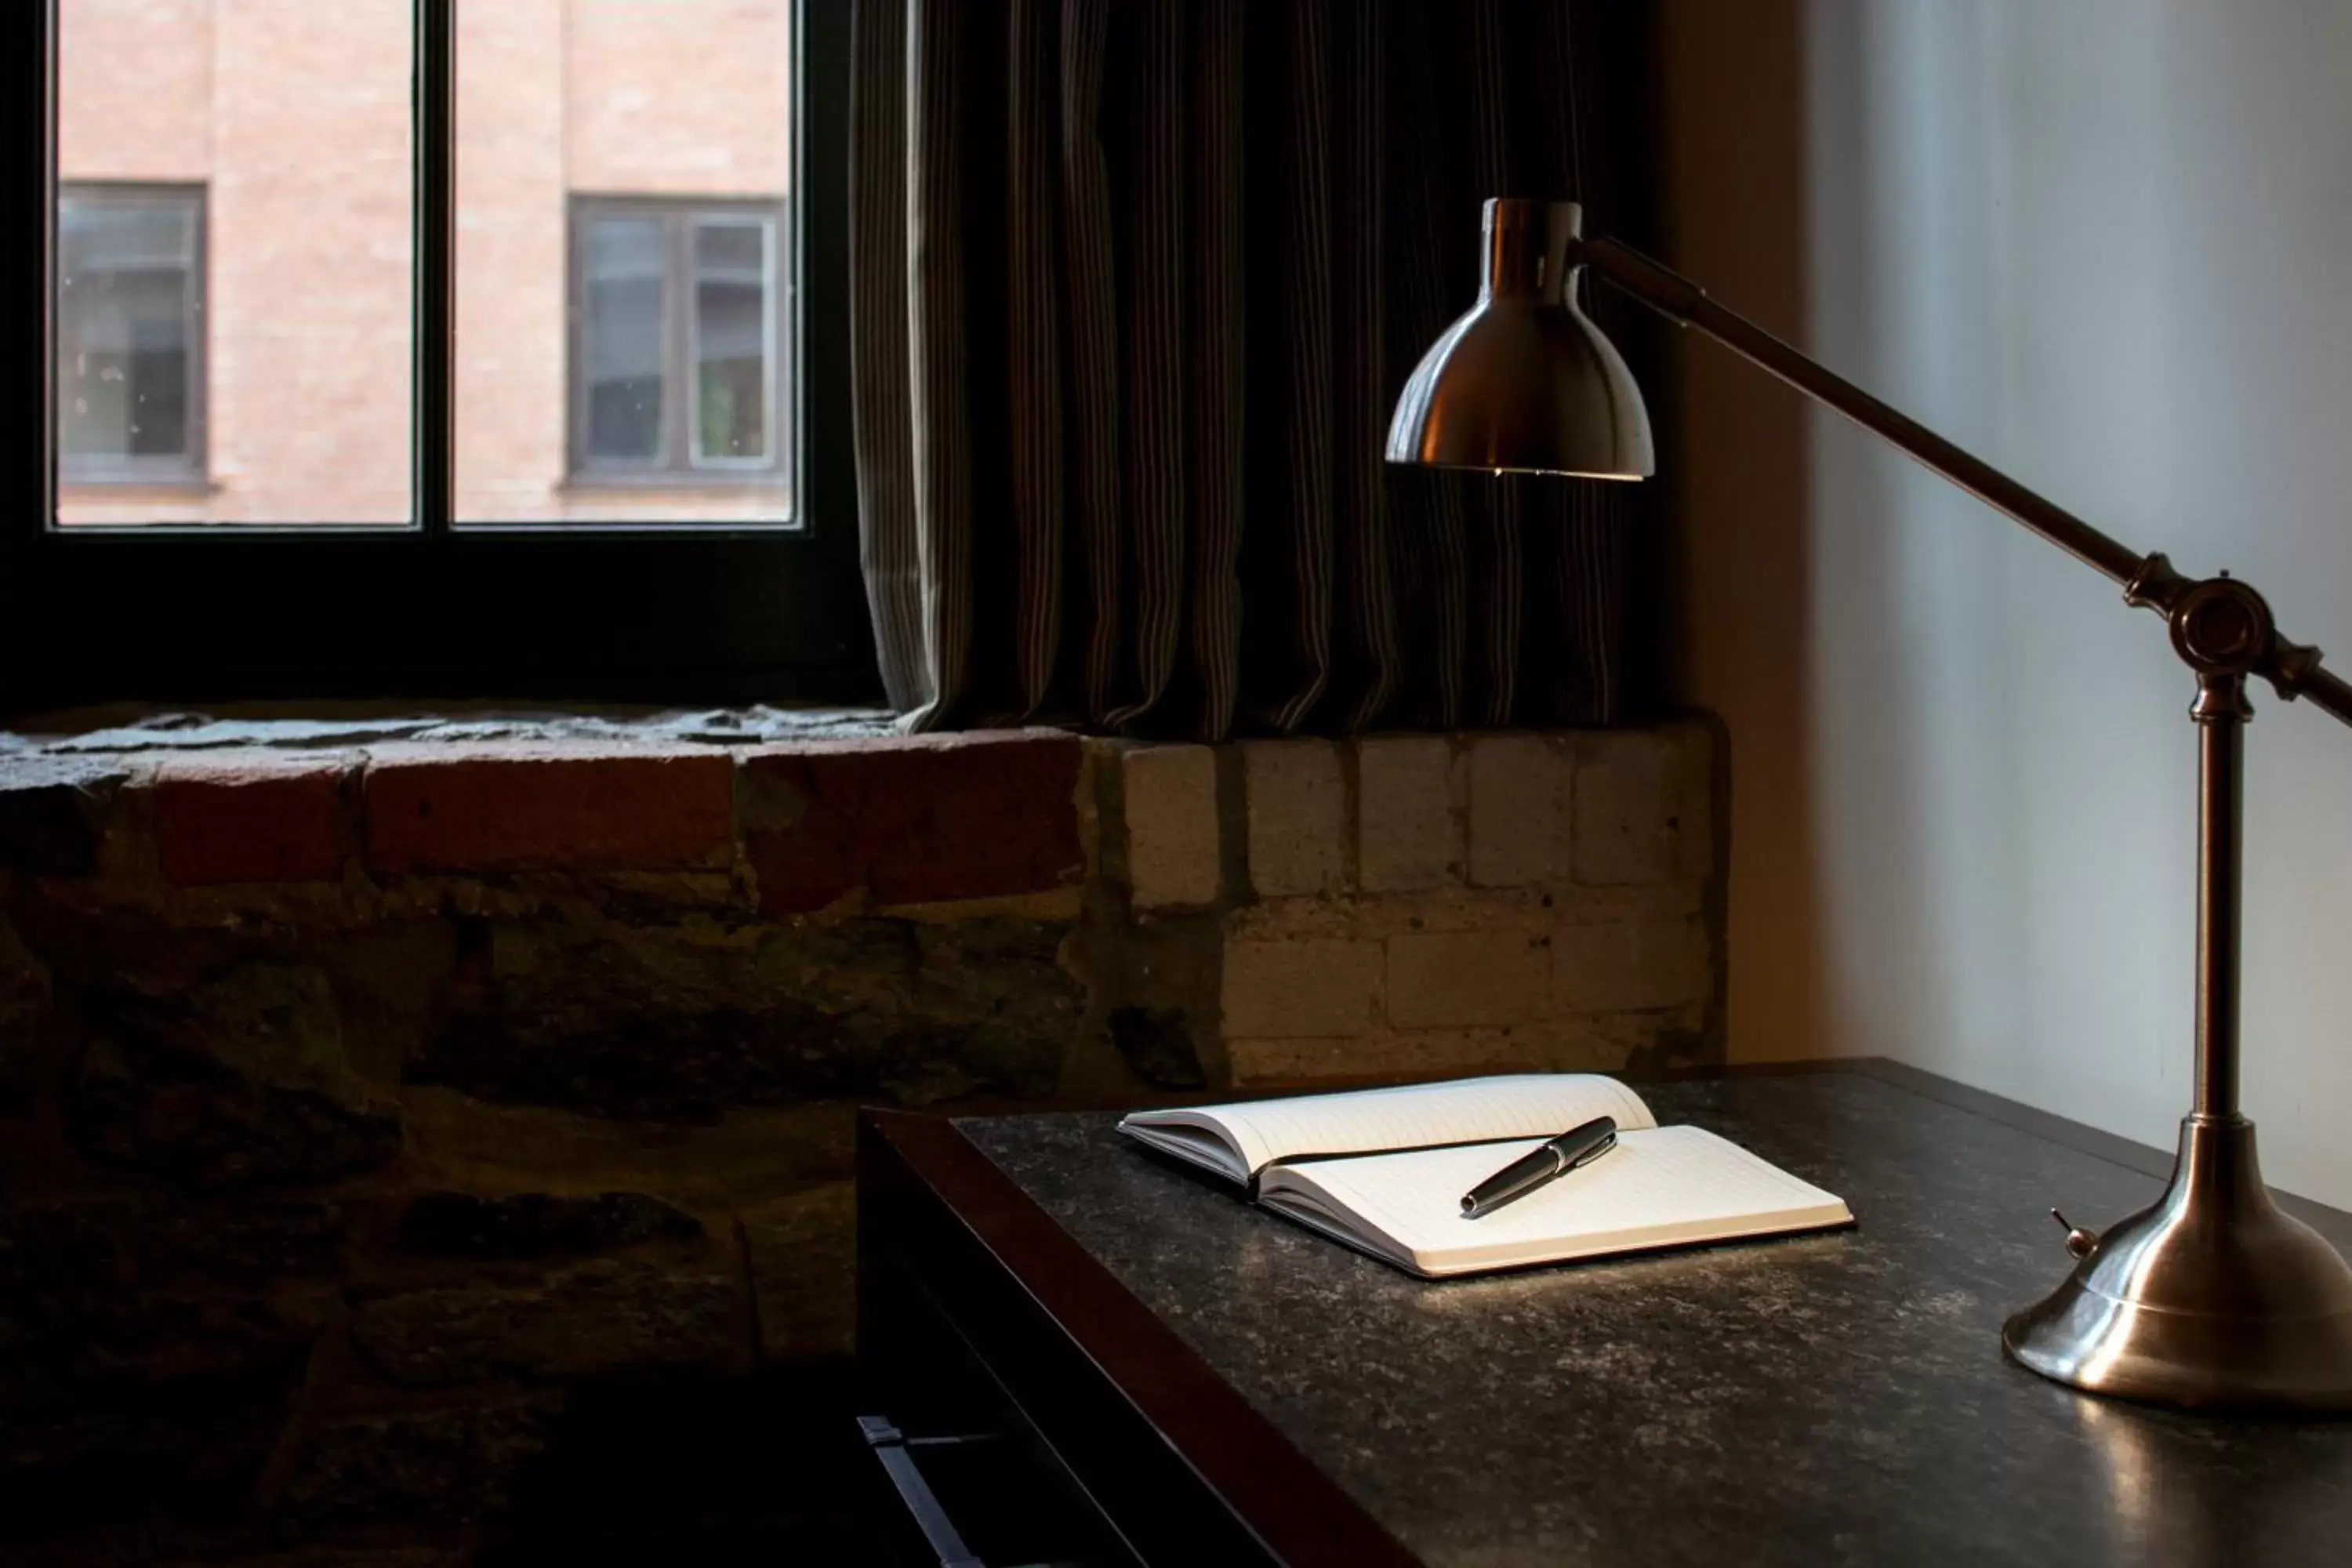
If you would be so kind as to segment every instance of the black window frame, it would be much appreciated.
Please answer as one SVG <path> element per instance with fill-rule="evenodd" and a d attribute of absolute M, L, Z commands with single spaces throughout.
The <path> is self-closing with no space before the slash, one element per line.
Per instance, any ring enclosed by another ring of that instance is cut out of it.
<path fill-rule="evenodd" d="M 793 451 L 787 437 L 795 403 L 791 385 L 793 326 L 789 277 L 779 262 L 788 257 L 793 236 L 788 202 L 667 195 L 635 195 L 572 192 L 567 217 L 568 300 L 567 363 L 568 486 L 576 490 L 657 489 L 682 490 L 791 489 Z M 591 448 L 587 363 L 589 342 L 588 225 L 611 218 L 661 222 L 666 276 L 662 331 L 666 417 L 660 457 L 648 462 L 600 457 Z M 767 460 L 754 463 L 698 461 L 694 449 L 698 411 L 695 376 L 696 292 L 701 278 L 695 260 L 694 239 L 703 223 L 758 218 L 772 226 L 768 288 L 772 321 L 768 342 Z"/>
<path fill-rule="evenodd" d="M 479 697 L 631 702 L 875 701 L 880 693 L 858 557 L 849 394 L 846 246 L 850 0 L 797 0 L 793 20 L 794 177 L 790 241 L 797 264 L 789 297 L 799 373 L 790 408 L 796 429 L 793 524 L 459 525 L 452 514 L 452 343 L 457 140 L 454 46 L 457 0 L 415 0 L 415 520 L 407 529 L 338 525 L 56 527 L 59 479 L 55 407 L 57 0 L 35 0 L 0 22 L 13 91 L 0 100 L 16 153 L 17 210 L 37 212 L 37 233 L 0 257 L 11 308 L 0 312 L 0 360 L 44 417 L 16 426 L 16 502 L 0 518 L 0 703 L 12 712 L 93 701 Z"/>
<path fill-rule="evenodd" d="M 181 209 L 185 218 L 188 254 L 184 263 L 183 308 L 187 333 L 185 452 L 169 457 L 58 452 L 58 487 L 99 492 L 143 491 L 203 491 L 209 488 L 208 203 L 210 187 L 201 183 L 81 181 L 58 184 L 59 212 L 68 201 L 97 206 Z M 70 286 L 59 266 L 57 306 L 62 330 L 65 290 Z M 63 375 L 53 371 L 53 397 Z"/>

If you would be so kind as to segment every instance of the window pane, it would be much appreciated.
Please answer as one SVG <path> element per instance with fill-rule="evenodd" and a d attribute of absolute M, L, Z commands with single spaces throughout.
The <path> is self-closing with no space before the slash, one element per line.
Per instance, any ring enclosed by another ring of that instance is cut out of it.
<path fill-rule="evenodd" d="M 772 330 L 768 267 L 770 225 L 762 221 L 707 220 L 697 226 L 695 321 L 697 424 L 696 460 L 708 465 L 761 463 L 769 452 L 768 383 Z"/>
<path fill-rule="evenodd" d="M 60 203 L 60 245 L 68 268 L 117 273 L 165 268 L 184 275 L 194 257 L 193 234 L 194 200 L 190 197 L 76 195 L 69 190 Z"/>
<path fill-rule="evenodd" d="M 58 0 L 59 63 L 57 358 L 59 523 L 405 523 L 412 516 L 412 6 L 407 0 L 343 0 L 319 5 L 232 0 Z"/>
<path fill-rule="evenodd" d="M 657 461 L 662 452 L 667 226 L 658 219 L 601 219 L 589 222 L 586 231 L 586 302 L 583 353 L 587 369 L 587 456 L 591 460 Z"/>
<path fill-rule="evenodd" d="M 117 202 L 68 197 L 61 203 L 59 223 L 58 391 L 59 442 L 68 475 L 129 469 L 142 463 L 193 473 L 192 408 L 193 343 L 198 331 L 193 259 L 194 201 Z"/>
<path fill-rule="evenodd" d="M 792 0 L 538 0 L 458 6 L 456 502 L 459 524 L 792 521 L 788 428 L 793 357 L 787 345 L 792 136 Z"/>

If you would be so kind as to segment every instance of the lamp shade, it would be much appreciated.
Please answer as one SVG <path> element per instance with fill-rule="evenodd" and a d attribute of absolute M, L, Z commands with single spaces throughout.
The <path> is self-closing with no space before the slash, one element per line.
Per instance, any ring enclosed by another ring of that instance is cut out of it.
<path fill-rule="evenodd" d="M 1643 399 L 1621 355 L 1575 303 L 1573 252 L 1581 213 L 1578 204 L 1490 198 L 1484 209 L 1485 267 L 1479 300 L 1431 348 L 1406 384 L 1393 415 L 1385 452 L 1390 463 L 1627 479 L 1645 478 L 1655 472 L 1652 437 Z"/>

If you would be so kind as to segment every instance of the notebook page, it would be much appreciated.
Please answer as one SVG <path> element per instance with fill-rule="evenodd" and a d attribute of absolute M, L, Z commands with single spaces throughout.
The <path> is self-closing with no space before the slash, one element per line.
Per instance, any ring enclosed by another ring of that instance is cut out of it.
<path fill-rule="evenodd" d="M 1615 1117 L 1621 1129 L 1653 1128 L 1655 1121 L 1637 1094 L 1615 1079 L 1593 1074 L 1522 1074 L 1201 1108 L 1187 1111 L 1139 1113 L 1125 1120 L 1135 1125 L 1207 1125 L 1224 1132 L 1253 1173 L 1274 1161 L 1309 1155 L 1350 1153 L 1520 1137 L 1549 1138 L 1601 1115 Z"/>
<path fill-rule="evenodd" d="M 1266 1200 L 1278 1207 L 1283 1188 L 1298 1188 L 1329 1215 L 1410 1258 L 1422 1272 L 1438 1274 L 1844 1223 L 1852 1217 L 1841 1200 L 1701 1128 L 1679 1126 L 1628 1133 L 1610 1153 L 1479 1220 L 1460 1215 L 1460 1195 L 1540 1141 L 1473 1148 L 1429 1150 L 1288 1167 L 1268 1176 Z"/>

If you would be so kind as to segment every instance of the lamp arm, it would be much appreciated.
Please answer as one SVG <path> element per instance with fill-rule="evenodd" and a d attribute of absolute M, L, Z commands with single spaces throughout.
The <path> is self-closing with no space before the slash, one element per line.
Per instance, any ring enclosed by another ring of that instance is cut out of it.
<path fill-rule="evenodd" d="M 1613 238 L 1573 241 L 1569 263 L 1587 267 L 1628 294 L 1682 326 L 1696 328 L 1759 367 L 1877 436 L 1926 467 L 2124 586 L 2127 603 L 2156 610 L 2175 623 L 2177 647 L 2182 635 L 2175 615 L 2200 584 L 2176 572 L 2162 553 L 2140 554 L 1710 298 L 1700 287 Z M 2352 726 L 2352 684 L 2320 667 L 2321 654 L 2264 626 L 2265 643 L 2242 668 L 2267 679 L 2285 700 L 2303 699 Z"/>

